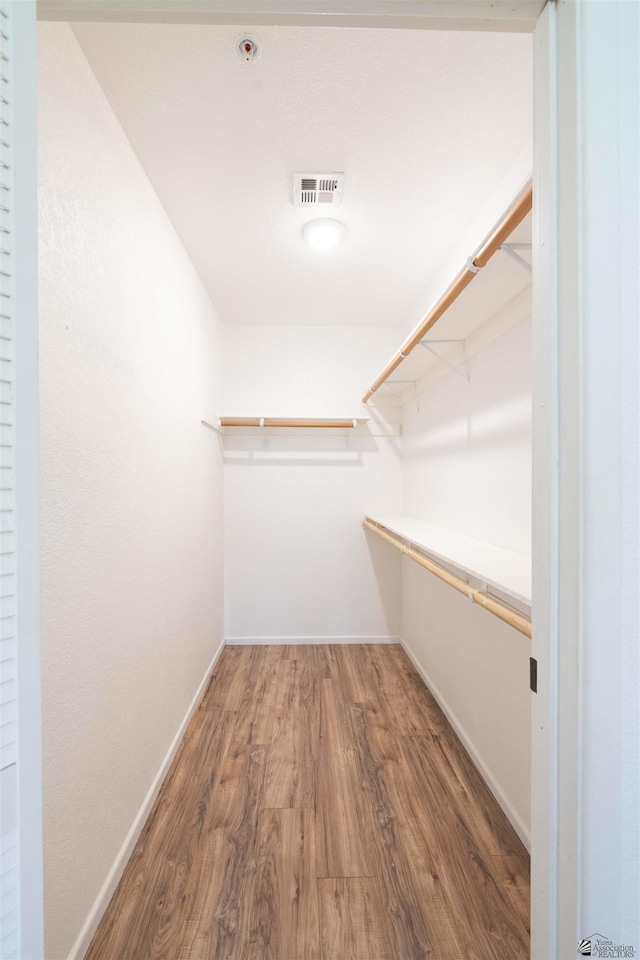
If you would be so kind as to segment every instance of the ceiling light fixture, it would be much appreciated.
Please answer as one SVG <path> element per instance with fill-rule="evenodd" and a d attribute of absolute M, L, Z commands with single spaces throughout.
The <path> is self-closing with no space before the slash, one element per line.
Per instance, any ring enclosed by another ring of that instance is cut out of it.
<path fill-rule="evenodd" d="M 334 248 L 340 241 L 346 233 L 344 225 L 340 222 L 334 219 L 328 218 L 318 218 L 307 223 L 302 230 L 303 237 L 316 249 L 324 251 Z"/>

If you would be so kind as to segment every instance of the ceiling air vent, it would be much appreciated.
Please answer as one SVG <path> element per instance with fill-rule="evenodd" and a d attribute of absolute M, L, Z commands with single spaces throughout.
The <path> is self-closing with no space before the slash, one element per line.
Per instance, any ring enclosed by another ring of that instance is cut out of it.
<path fill-rule="evenodd" d="M 328 205 L 337 206 L 341 201 L 344 178 L 344 173 L 298 173 L 293 175 L 294 206 Z"/>

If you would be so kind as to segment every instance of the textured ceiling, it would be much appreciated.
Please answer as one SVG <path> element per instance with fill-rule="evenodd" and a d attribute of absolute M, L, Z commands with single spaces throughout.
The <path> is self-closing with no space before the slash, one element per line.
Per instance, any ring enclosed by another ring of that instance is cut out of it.
<path fill-rule="evenodd" d="M 74 24 L 74 31 L 225 323 L 414 325 L 420 318 L 415 312 L 431 271 L 440 265 L 532 134 L 532 41 L 529 35 L 426 31 L 269 27 L 246 30 L 262 47 L 260 60 L 247 65 L 236 54 L 238 27 L 178 25 Z M 345 171 L 343 204 L 333 212 L 347 227 L 347 237 L 335 251 L 319 255 L 300 237 L 303 224 L 317 213 L 293 207 L 291 200 L 292 171 Z"/>

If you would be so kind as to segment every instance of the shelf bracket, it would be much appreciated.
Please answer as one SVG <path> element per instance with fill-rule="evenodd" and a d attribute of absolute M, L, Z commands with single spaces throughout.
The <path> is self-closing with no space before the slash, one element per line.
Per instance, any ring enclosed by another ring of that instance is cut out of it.
<path fill-rule="evenodd" d="M 431 354 L 443 363 L 454 373 L 469 384 L 469 377 L 468 370 L 463 372 L 460 365 L 456 365 L 451 362 L 440 354 L 437 350 L 433 349 L 433 344 L 457 344 L 462 345 L 463 358 L 462 363 L 464 363 L 464 340 L 421 340 L 419 344 L 431 353 Z"/>
<path fill-rule="evenodd" d="M 200 420 L 201 424 L 211 430 L 219 434 L 222 434 L 222 429 L 220 425 L 219 419 L 208 415 Z"/>
<path fill-rule="evenodd" d="M 522 266 L 530 273 L 532 273 L 532 266 L 521 256 L 516 251 L 519 249 L 531 249 L 533 244 L 527 243 L 504 243 L 499 249 L 501 250 Z"/>
<path fill-rule="evenodd" d="M 406 398 L 397 390 L 393 388 L 392 384 L 405 385 L 412 385 L 415 390 L 416 380 L 408 380 L 394 379 L 390 378 L 381 385 L 380 389 L 386 388 L 393 396 L 397 398 L 401 406 L 406 402 Z"/>

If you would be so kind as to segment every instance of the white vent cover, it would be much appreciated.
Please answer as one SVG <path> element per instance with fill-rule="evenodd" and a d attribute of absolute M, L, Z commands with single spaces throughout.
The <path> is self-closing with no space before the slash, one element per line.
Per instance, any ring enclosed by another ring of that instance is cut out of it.
<path fill-rule="evenodd" d="M 342 195 L 344 179 L 344 173 L 294 173 L 293 178 L 293 198 L 295 206 L 330 205 L 335 206 L 339 205 Z"/>

